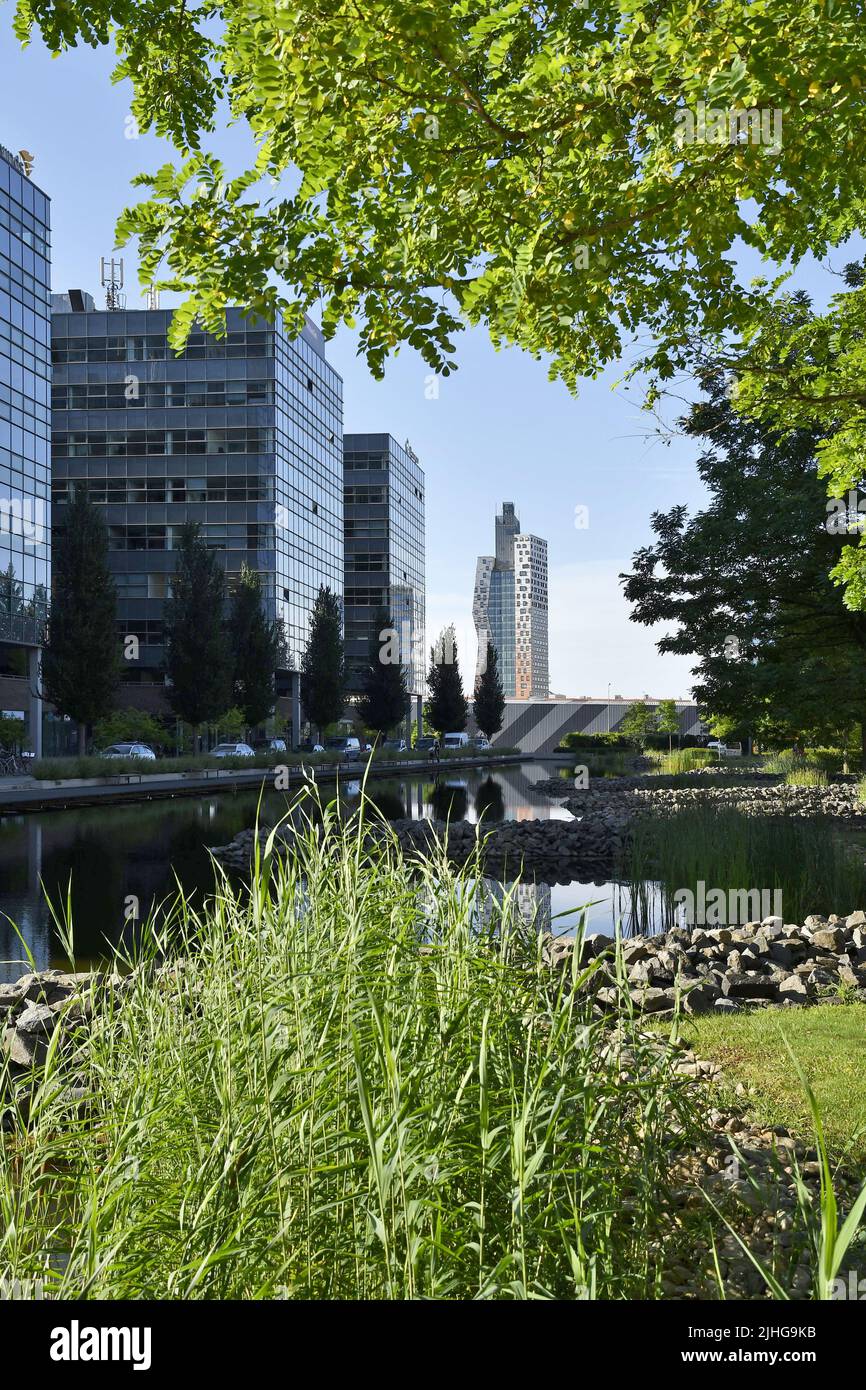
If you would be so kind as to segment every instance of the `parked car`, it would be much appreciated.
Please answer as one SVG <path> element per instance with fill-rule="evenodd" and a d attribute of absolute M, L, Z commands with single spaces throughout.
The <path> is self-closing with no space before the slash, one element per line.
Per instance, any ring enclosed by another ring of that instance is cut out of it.
<path fill-rule="evenodd" d="M 404 753 L 407 751 L 407 744 L 405 739 L 388 739 L 383 741 L 381 746 L 383 750 Z"/>
<path fill-rule="evenodd" d="M 156 755 L 152 748 L 143 743 L 135 742 L 113 743 L 97 754 L 99 757 L 111 759 L 135 759 L 145 761 L 156 761 Z"/>
<path fill-rule="evenodd" d="M 429 753 L 437 741 L 434 736 L 422 736 L 417 739 L 415 745 L 416 752 L 425 752 Z"/>
<path fill-rule="evenodd" d="M 210 756 L 219 758 L 236 757 L 255 757 L 254 749 L 248 744 L 244 742 L 225 742 L 217 745 L 210 751 Z"/>
<path fill-rule="evenodd" d="M 490 742 L 485 734 L 479 733 L 472 741 L 474 747 L 482 752 L 490 749 Z"/>
<path fill-rule="evenodd" d="M 718 740 L 712 740 L 707 745 L 708 750 L 717 752 L 719 756 L 726 755 L 728 751 L 727 746 L 725 743 Z"/>
<path fill-rule="evenodd" d="M 469 735 L 464 732 L 450 732 L 444 734 L 443 745 L 444 750 L 450 750 L 464 748 L 469 745 Z"/>
<path fill-rule="evenodd" d="M 316 754 L 323 753 L 325 750 L 324 746 L 320 742 L 312 741 L 308 741 L 301 745 L 300 751 L 309 754 Z"/>
<path fill-rule="evenodd" d="M 287 751 L 287 742 L 281 737 L 276 736 L 258 740 L 255 745 L 255 751 L 265 753 L 283 753 Z"/>
<path fill-rule="evenodd" d="M 361 746 L 358 738 L 350 736 L 327 739 L 325 746 L 325 751 L 338 753 L 345 761 L 355 761 L 359 759 L 361 754 Z"/>

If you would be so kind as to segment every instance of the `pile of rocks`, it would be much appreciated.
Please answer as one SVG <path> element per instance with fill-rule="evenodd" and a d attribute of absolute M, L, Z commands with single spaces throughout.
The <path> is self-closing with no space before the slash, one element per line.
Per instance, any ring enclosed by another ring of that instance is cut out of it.
<path fill-rule="evenodd" d="M 410 854 L 428 854 L 435 840 L 445 845 L 449 859 L 458 864 L 464 864 L 476 850 L 480 838 L 480 852 L 486 873 L 502 879 L 530 873 L 547 882 L 606 882 L 618 860 L 623 842 L 614 817 L 602 814 L 590 821 L 557 819 L 477 825 L 471 822 L 399 819 L 390 824 L 402 850 Z M 214 856 L 229 869 L 244 872 L 250 867 L 255 835 L 252 829 L 238 833 L 228 845 L 211 849 Z M 278 830 L 277 843 L 279 850 L 290 846 L 295 835 L 291 827 L 286 825 Z M 371 826 L 367 834 L 371 843 L 384 833 L 378 826 Z M 268 833 L 262 829 L 258 834 L 263 847 Z"/>
<path fill-rule="evenodd" d="M 751 815 L 810 818 L 834 818 L 866 826 L 866 807 L 859 801 L 857 785 L 850 782 L 838 782 L 825 787 L 790 786 L 782 782 L 768 784 L 764 781 L 739 781 L 733 784 L 689 786 L 673 785 L 665 778 L 621 777 L 617 778 L 591 778 L 586 789 L 574 789 L 561 779 L 552 779 L 537 786 L 553 797 L 562 798 L 565 809 L 583 821 L 606 821 L 615 825 L 620 834 L 624 834 L 632 821 L 641 816 L 668 816 L 704 805 L 720 809 L 733 808 Z"/>
<path fill-rule="evenodd" d="M 677 927 L 657 936 L 627 938 L 622 944 L 621 966 L 633 1006 L 647 1013 L 670 1013 L 679 1002 L 685 1012 L 693 1014 L 732 1011 L 751 1006 L 787 1007 L 844 998 L 866 999 L 866 913 L 858 910 L 846 917 L 811 915 L 802 926 L 786 924 L 776 915 L 738 927 Z M 597 1008 L 610 1012 L 623 1006 L 613 939 L 597 933 L 582 940 L 580 966 L 601 958 L 601 963 L 582 987 L 593 994 Z M 553 968 L 569 967 L 576 944 L 574 938 L 548 936 L 544 946 Z"/>

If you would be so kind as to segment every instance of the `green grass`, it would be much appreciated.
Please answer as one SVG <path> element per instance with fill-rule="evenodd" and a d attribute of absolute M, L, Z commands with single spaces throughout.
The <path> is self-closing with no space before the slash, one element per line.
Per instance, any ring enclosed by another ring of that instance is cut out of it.
<path fill-rule="evenodd" d="M 807 767 L 796 768 L 786 773 L 784 780 L 786 785 L 804 787 L 829 787 L 829 776 L 827 772 L 819 768 L 805 766 Z"/>
<path fill-rule="evenodd" d="M 249 892 L 221 878 L 212 903 L 198 915 L 182 897 L 129 991 L 117 993 L 108 981 L 95 1004 L 100 1027 L 80 1031 L 77 1070 L 91 1100 L 85 1108 L 66 1097 L 59 1056 L 51 1053 L 32 1100 L 29 1123 L 0 1136 L 0 1265 L 8 1279 L 42 1278 L 50 1296 L 81 1298 L 307 1298 L 324 1299 L 653 1297 L 676 1224 L 664 1190 L 671 1154 L 699 1125 L 698 1102 L 626 1012 L 621 1024 L 635 1060 L 628 1078 L 603 1050 L 610 1026 L 592 1015 L 576 964 L 566 982 L 543 961 L 539 934 L 523 922 L 512 893 L 479 918 L 476 862 L 456 870 L 442 855 L 410 863 L 391 834 L 368 857 L 353 822 L 341 826 L 330 806 L 284 864 L 264 855 L 254 867 Z M 155 978 L 157 943 L 178 965 Z"/>
<path fill-rule="evenodd" d="M 662 774 L 673 775 L 690 772 L 720 762 L 717 753 L 704 749 L 689 748 L 656 756 L 656 771 Z"/>
<path fill-rule="evenodd" d="M 782 914 L 787 922 L 802 922 L 809 913 L 851 912 L 866 905 L 866 869 L 862 855 L 828 824 L 819 820 L 750 815 L 734 808 L 701 802 L 671 815 L 637 820 L 622 874 L 632 897 L 636 931 L 674 924 L 674 895 L 679 888 L 697 892 L 697 882 L 703 881 L 707 889 L 782 891 Z M 665 898 L 661 922 L 657 921 L 648 884 L 661 883 Z"/>
<path fill-rule="evenodd" d="M 700 1057 L 719 1062 L 731 1091 L 738 1080 L 754 1091 L 747 1103 L 756 1120 L 769 1127 L 780 1123 L 808 1140 L 813 1127 L 807 1095 L 781 1039 L 783 1033 L 800 1063 L 818 1102 L 830 1155 L 857 1165 L 866 1165 L 866 1004 L 855 1003 L 786 1010 L 760 1010 L 727 1017 L 710 1016 L 683 1019 L 682 1034 Z"/>

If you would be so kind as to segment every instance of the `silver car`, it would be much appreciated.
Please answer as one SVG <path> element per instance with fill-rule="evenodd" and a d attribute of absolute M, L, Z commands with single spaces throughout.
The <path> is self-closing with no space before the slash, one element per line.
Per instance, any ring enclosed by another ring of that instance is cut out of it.
<path fill-rule="evenodd" d="M 99 753 L 98 756 L 109 759 L 135 759 L 149 761 L 156 761 L 156 755 L 151 747 L 143 743 L 135 742 L 117 743 L 110 745 Z"/>
<path fill-rule="evenodd" d="M 250 745 L 244 742 L 240 742 L 230 743 L 226 742 L 218 745 L 210 751 L 210 756 L 219 758 L 234 757 L 255 757 L 254 751 Z"/>

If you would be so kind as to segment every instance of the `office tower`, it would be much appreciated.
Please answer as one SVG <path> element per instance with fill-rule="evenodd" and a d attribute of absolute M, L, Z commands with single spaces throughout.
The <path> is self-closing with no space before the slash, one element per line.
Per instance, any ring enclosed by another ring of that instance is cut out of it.
<path fill-rule="evenodd" d="M 477 680 L 484 668 L 488 639 L 497 650 L 499 670 L 505 696 L 513 698 L 547 698 L 549 691 L 548 656 L 548 591 L 546 542 L 537 537 L 521 533 L 513 502 L 505 502 L 495 524 L 495 555 L 478 557 L 473 602 L 473 614 L 478 640 Z"/>
<path fill-rule="evenodd" d="M 342 381 L 325 358 L 321 333 L 309 319 L 299 337 L 289 340 L 282 327 L 246 319 L 238 308 L 226 311 L 226 337 L 216 338 L 196 327 L 179 357 L 167 345 L 170 309 L 132 309 L 110 287 L 108 308 L 100 311 L 80 290 L 54 296 L 52 351 L 54 365 L 52 453 L 55 524 L 62 525 L 63 504 L 77 480 L 85 481 L 92 501 L 104 506 L 110 541 L 110 563 L 118 589 L 119 638 L 138 637 L 138 658 L 125 663 L 126 703 L 164 710 L 163 607 L 176 561 L 172 551 L 182 523 L 198 521 L 207 544 L 222 554 L 230 588 L 244 563 L 262 575 L 266 615 L 282 623 L 285 645 L 277 678 L 280 713 L 292 715 L 294 742 L 299 738 L 298 679 L 300 657 L 307 640 L 309 614 L 321 584 L 343 595 Z"/>
<path fill-rule="evenodd" d="M 362 692 L 377 609 L 384 608 L 389 612 L 400 643 L 401 664 L 406 668 L 407 686 L 418 720 L 425 684 L 425 478 L 420 463 L 408 444 L 401 446 L 391 435 L 385 434 L 346 434 L 344 443 L 345 642 L 348 688 L 354 696 Z"/>
<path fill-rule="evenodd" d="M 548 611 L 548 566 L 546 541 L 533 535 L 519 534 L 514 538 L 515 654 L 515 696 L 520 699 L 537 698 L 547 699 L 549 694 Z"/>
<path fill-rule="evenodd" d="M 28 177 L 33 157 L 23 150 L 19 156 L 0 146 L 0 694 L 4 712 L 23 721 L 27 746 L 39 756 L 42 751 L 42 712 L 39 694 L 39 649 L 44 633 L 50 587 L 50 313 L 50 200 Z"/>

